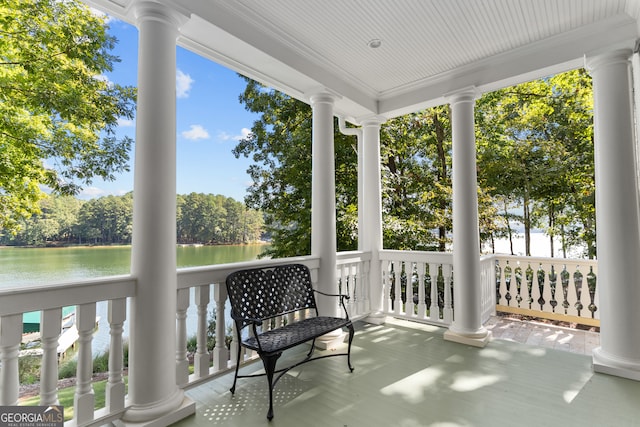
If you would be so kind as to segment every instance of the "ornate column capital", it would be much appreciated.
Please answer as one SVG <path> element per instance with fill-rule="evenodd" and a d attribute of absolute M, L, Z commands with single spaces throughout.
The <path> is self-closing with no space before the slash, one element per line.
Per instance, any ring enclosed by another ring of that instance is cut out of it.
<path fill-rule="evenodd" d="M 478 89 L 474 86 L 470 86 L 447 94 L 445 95 L 445 99 L 452 105 L 462 102 L 472 102 L 480 96 Z"/>
<path fill-rule="evenodd" d="M 189 11 L 176 5 L 172 5 L 170 6 L 150 0 L 145 0 L 134 4 L 133 9 L 136 20 L 136 25 L 139 26 L 142 22 L 154 21 L 170 25 L 176 28 L 178 28 L 186 23 L 189 19 L 191 15 Z"/>
<path fill-rule="evenodd" d="M 590 75 L 598 71 L 601 67 L 610 65 L 621 64 L 626 64 L 630 63 L 630 59 L 633 52 L 631 49 L 618 49 L 607 52 L 591 55 L 586 54 L 584 60 L 586 69 Z"/>
<path fill-rule="evenodd" d="M 318 104 L 327 104 L 334 105 L 336 100 L 339 99 L 339 96 L 327 90 L 316 92 L 308 96 L 311 107 Z"/>

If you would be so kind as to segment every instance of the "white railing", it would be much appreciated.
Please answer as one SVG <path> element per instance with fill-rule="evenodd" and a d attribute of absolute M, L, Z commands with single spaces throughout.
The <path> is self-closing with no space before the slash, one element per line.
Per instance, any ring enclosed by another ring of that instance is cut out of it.
<path fill-rule="evenodd" d="M 337 254 L 337 273 L 339 288 L 339 292 L 349 295 L 349 300 L 347 303 L 347 307 L 349 314 L 352 319 L 359 319 L 369 314 L 370 310 L 370 298 L 369 273 L 371 266 L 371 254 L 367 252 L 354 251 L 352 252 L 341 252 Z"/>
<path fill-rule="evenodd" d="M 176 319 L 176 374 L 178 386 L 188 388 L 235 368 L 238 346 L 233 344 L 227 347 L 228 336 L 235 340 L 236 335 L 235 326 L 227 315 L 227 296 L 225 284 L 226 277 L 231 273 L 240 269 L 270 267 L 294 262 L 304 264 L 311 270 L 313 278 L 319 265 L 319 259 L 308 257 L 297 257 L 226 264 L 178 269 L 178 291 Z M 189 374 L 190 362 L 188 357 L 187 344 L 188 338 L 187 333 L 188 313 L 193 299 L 195 306 L 197 330 L 196 335 L 196 350 L 193 356 L 193 373 Z M 215 313 L 215 346 L 211 355 L 207 347 L 209 318 L 211 313 Z M 257 355 L 244 353 L 240 355 L 241 364 L 255 359 Z"/>
<path fill-rule="evenodd" d="M 484 280 L 494 285 L 495 308 L 499 311 L 595 326 L 599 326 L 599 303 L 597 273 L 597 261 L 556 258 L 542 258 L 493 255 L 483 259 Z"/>
<path fill-rule="evenodd" d="M 126 316 L 126 301 L 135 294 L 136 282 L 133 277 L 125 275 L 78 281 L 72 283 L 31 286 L 3 290 L 0 294 L 0 405 L 17 405 L 19 398 L 19 352 L 23 327 L 23 313 L 41 310 L 41 324 L 40 328 L 42 349 L 40 384 L 40 405 L 52 405 L 58 402 L 58 341 L 61 334 L 62 308 L 76 305 L 75 323 L 78 333 L 77 350 L 76 387 L 74 399 L 73 419 L 65 424 L 71 426 L 104 424 L 119 418 L 125 408 L 125 385 L 123 377 L 123 326 Z M 109 370 L 106 391 L 106 408 L 94 410 L 95 395 L 92 385 L 92 338 L 96 325 L 96 307 L 99 302 L 108 302 L 110 337 Z"/>
<path fill-rule="evenodd" d="M 453 319 L 453 276 L 452 253 L 384 250 L 380 254 L 384 297 L 383 306 L 386 314 L 396 317 L 405 318 L 422 322 L 445 326 L 450 324 Z"/>
<path fill-rule="evenodd" d="M 0 405 L 17 405 L 19 400 L 19 354 L 22 331 L 23 312 L 40 311 L 42 353 L 40 387 L 40 405 L 57 403 L 58 341 L 61 335 L 62 307 L 76 306 L 76 326 L 78 330 L 76 387 L 72 420 L 66 423 L 67 427 L 100 425 L 119 419 L 126 408 L 123 353 L 128 299 L 136 294 L 136 280 L 130 274 L 65 283 L 0 290 Z M 598 322 L 597 265 L 595 261 L 489 255 L 481 258 L 482 309 L 483 323 L 496 310 L 594 324 Z M 307 265 L 315 278 L 320 260 L 311 256 L 178 269 L 177 273 L 176 340 L 176 375 L 178 386 L 188 388 L 233 369 L 238 355 L 236 345 L 229 345 L 229 336 L 236 337 L 228 312 L 225 280 L 228 274 L 239 269 L 265 267 L 295 262 Z M 337 275 L 339 291 L 349 295 L 348 308 L 352 319 L 366 317 L 371 311 L 369 277 L 372 268 L 381 268 L 384 312 L 388 315 L 443 326 L 449 325 L 454 317 L 452 253 L 382 250 L 378 267 L 371 264 L 371 253 L 345 252 L 337 254 Z M 109 354 L 108 377 L 104 408 L 94 410 L 95 395 L 92 385 L 92 342 L 98 304 L 108 304 Z M 211 354 L 207 347 L 209 319 L 214 311 L 216 321 L 215 336 L 216 344 Z M 195 350 L 191 356 L 188 352 L 188 325 L 195 325 Z M 240 354 L 241 363 L 255 360 L 256 354 Z"/>

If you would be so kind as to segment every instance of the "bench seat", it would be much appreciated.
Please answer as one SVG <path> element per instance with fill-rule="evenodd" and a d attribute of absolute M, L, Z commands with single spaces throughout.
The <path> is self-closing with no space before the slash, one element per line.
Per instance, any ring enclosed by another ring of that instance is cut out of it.
<path fill-rule="evenodd" d="M 266 376 L 269 389 L 269 408 L 267 417 L 270 421 L 273 417 L 273 389 L 277 381 L 290 369 L 313 360 L 337 356 L 346 356 L 349 370 L 353 371 L 350 358 L 351 346 L 354 334 L 354 328 L 348 314 L 344 300 L 348 299 L 348 295 L 329 295 L 313 289 L 309 268 L 302 264 L 290 264 L 267 268 L 239 270 L 226 277 L 226 286 L 231 307 L 231 315 L 236 327 L 236 345 L 257 352 L 263 362 L 265 374 L 239 375 L 240 359 L 242 352 L 238 347 L 234 381 L 230 391 L 234 394 L 238 378 Z M 349 332 L 348 349 L 346 353 L 334 353 L 313 357 L 316 338 L 345 327 Z M 311 342 L 311 348 L 304 359 L 282 369 L 276 370 L 277 361 L 284 351 L 306 342 Z M 344 317 L 319 316 L 315 298 L 316 293 L 337 298 L 344 311 Z M 286 325 L 273 328 L 266 327 L 273 324 L 273 319 L 283 318 L 285 315 Z M 307 317 L 313 313 L 315 317 Z M 275 373 L 280 374 L 274 378 Z"/>
<path fill-rule="evenodd" d="M 349 325 L 350 321 L 348 319 L 329 317 L 314 317 L 295 322 L 276 329 L 264 332 L 260 334 L 259 343 L 255 337 L 251 337 L 243 341 L 243 346 L 251 350 L 257 351 L 261 351 L 266 354 L 273 353 L 280 353 L 285 350 Z"/>

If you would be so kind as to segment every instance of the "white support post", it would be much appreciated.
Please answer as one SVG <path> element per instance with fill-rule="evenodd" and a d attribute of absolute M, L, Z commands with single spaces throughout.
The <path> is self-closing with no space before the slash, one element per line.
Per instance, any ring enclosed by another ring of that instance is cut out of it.
<path fill-rule="evenodd" d="M 183 391 L 177 386 L 175 362 L 177 291 L 176 232 L 176 42 L 179 26 L 187 20 L 188 15 L 178 12 L 175 7 L 152 1 L 143 1 L 135 5 L 134 12 L 139 33 L 138 80 L 137 113 L 134 176 L 134 198 L 131 273 L 137 280 L 136 296 L 131 299 L 128 407 L 121 420 L 126 423 L 150 423 L 167 425 L 195 413 L 195 404 L 185 397 Z"/>
<path fill-rule="evenodd" d="M 336 214 L 334 132 L 334 118 L 333 114 L 334 96 L 327 93 L 320 93 L 310 97 L 313 114 L 312 133 L 312 172 L 311 255 L 320 258 L 320 263 L 317 274 L 318 290 L 332 294 L 337 293 L 336 260 L 337 241 L 336 230 Z M 338 306 L 333 299 L 320 297 L 317 300 L 321 315 L 336 316 Z"/>
<path fill-rule="evenodd" d="M 382 266 L 379 253 L 383 248 L 382 211 L 382 195 L 380 161 L 380 128 L 385 119 L 381 117 L 373 117 L 362 122 L 363 138 L 362 151 L 363 171 L 363 179 L 362 190 L 358 195 L 362 200 L 363 216 L 358 228 L 367 231 L 361 234 L 362 242 L 359 242 L 360 250 L 372 253 L 371 257 L 368 283 L 370 288 L 369 294 L 371 314 L 366 318 L 367 322 L 375 324 L 383 324 L 385 320 L 382 272 Z"/>
<path fill-rule="evenodd" d="M 335 173 L 334 128 L 334 118 L 333 109 L 335 97 L 327 92 L 311 95 L 310 100 L 313 115 L 312 132 L 312 172 L 311 255 L 320 258 L 320 264 L 317 273 L 317 289 L 322 292 L 335 295 L 338 291 L 337 274 L 337 254 Z M 317 302 L 319 314 L 329 316 L 338 316 L 338 305 L 335 298 L 318 295 Z M 317 347 L 324 349 L 335 348 L 343 339 L 343 333 L 340 329 L 322 337 L 316 341 Z"/>
<path fill-rule="evenodd" d="M 447 340 L 480 347 L 484 347 L 490 338 L 490 334 L 481 324 L 481 296 L 479 239 L 476 161 L 474 117 L 474 109 L 476 94 L 475 88 L 470 88 L 451 95 L 452 150 L 453 218 L 453 238 L 454 314 L 454 321 L 444 336 Z M 449 277 L 445 275 L 445 287 L 449 286 Z"/>
<path fill-rule="evenodd" d="M 640 262 L 640 227 L 638 209 L 637 165 L 636 160 L 630 62 L 631 49 L 624 49 L 587 58 L 586 64 L 593 78 L 594 108 L 594 134 L 598 276 L 597 280 L 600 303 L 600 347 L 593 351 L 593 367 L 595 371 L 632 379 L 640 381 L 640 330 L 637 326 L 640 322 Z"/>

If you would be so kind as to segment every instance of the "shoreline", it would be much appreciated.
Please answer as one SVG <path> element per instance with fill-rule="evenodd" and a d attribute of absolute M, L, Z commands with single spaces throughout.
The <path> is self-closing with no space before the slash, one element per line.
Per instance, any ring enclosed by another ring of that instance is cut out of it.
<path fill-rule="evenodd" d="M 52 249 L 75 248 L 115 248 L 132 247 L 130 243 L 124 244 L 59 244 L 61 245 L 53 244 L 43 246 L 23 245 L 0 245 L 0 250 L 5 248 L 26 249 Z M 259 241 L 248 243 L 226 243 L 222 244 L 202 243 L 176 243 L 176 247 L 217 247 L 240 246 L 266 246 L 271 244 L 270 241 Z"/>

